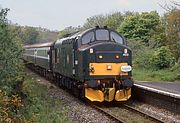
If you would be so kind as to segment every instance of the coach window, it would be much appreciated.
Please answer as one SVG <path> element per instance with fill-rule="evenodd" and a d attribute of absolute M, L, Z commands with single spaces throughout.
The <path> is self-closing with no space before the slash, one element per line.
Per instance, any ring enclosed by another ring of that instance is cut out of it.
<path fill-rule="evenodd" d="M 109 40 L 109 31 L 104 29 L 99 29 L 97 30 L 96 31 L 96 39 L 99 40 Z"/>
<path fill-rule="evenodd" d="M 116 33 L 115 32 L 111 32 L 111 41 L 114 41 L 118 43 L 123 44 L 124 42 L 123 43 L 123 38 Z"/>
<path fill-rule="evenodd" d="M 47 50 L 47 55 L 50 55 L 50 50 Z"/>
<path fill-rule="evenodd" d="M 55 48 L 55 63 L 57 63 L 57 48 Z"/>
<path fill-rule="evenodd" d="M 94 41 L 94 32 L 90 32 L 86 34 L 82 37 L 82 44 L 86 44 L 91 42 Z"/>

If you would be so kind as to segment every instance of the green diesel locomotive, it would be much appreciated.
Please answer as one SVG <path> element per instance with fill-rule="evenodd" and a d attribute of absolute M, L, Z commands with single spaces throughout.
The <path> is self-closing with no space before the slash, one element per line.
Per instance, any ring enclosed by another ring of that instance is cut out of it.
<path fill-rule="evenodd" d="M 25 50 L 23 56 L 24 60 L 30 64 L 33 67 L 40 73 L 48 78 L 53 78 L 53 81 L 57 83 L 61 87 L 65 87 L 71 90 L 74 94 L 83 98 L 87 98 L 91 101 L 95 101 L 100 102 L 106 101 L 110 102 L 114 100 L 117 101 L 124 101 L 128 100 L 131 96 L 131 87 L 133 86 L 132 73 L 131 75 L 132 67 L 132 54 L 130 49 L 127 45 L 124 37 L 116 32 L 106 27 L 97 27 L 82 31 L 74 34 L 64 38 L 58 40 L 54 42 L 44 43 L 40 44 L 28 45 L 24 46 Z"/>

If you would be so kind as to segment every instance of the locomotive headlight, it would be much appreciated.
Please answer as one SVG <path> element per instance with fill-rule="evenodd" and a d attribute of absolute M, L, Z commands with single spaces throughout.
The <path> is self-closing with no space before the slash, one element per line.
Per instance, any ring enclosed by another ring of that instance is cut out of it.
<path fill-rule="evenodd" d="M 128 72 L 132 71 L 132 67 L 129 65 L 127 66 L 121 66 L 121 71 L 124 72 Z"/>
<path fill-rule="evenodd" d="M 116 55 L 115 58 L 118 59 L 119 59 L 119 55 Z"/>
<path fill-rule="evenodd" d="M 101 55 L 99 55 L 99 59 L 102 59 L 104 57 Z"/>
<path fill-rule="evenodd" d="M 107 65 L 107 70 L 112 70 L 112 65 Z"/>

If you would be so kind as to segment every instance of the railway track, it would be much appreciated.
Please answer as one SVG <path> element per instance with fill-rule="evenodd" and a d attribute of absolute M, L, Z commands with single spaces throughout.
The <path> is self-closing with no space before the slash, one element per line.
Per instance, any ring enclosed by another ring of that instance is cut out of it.
<path fill-rule="evenodd" d="M 149 115 L 146 113 L 136 109 L 135 108 L 130 106 L 126 104 L 123 104 L 124 108 L 125 108 L 132 111 L 132 112 L 137 113 L 149 119 L 154 122 L 159 123 L 163 123 L 165 122 L 153 116 Z"/>
<path fill-rule="evenodd" d="M 129 115 L 133 115 L 131 114 L 133 113 L 137 115 L 139 115 L 145 119 L 146 119 L 146 121 L 157 123 L 164 123 L 164 121 L 161 121 L 161 120 L 147 114 L 132 107 L 128 105 L 124 104 L 123 105 L 116 107 L 112 108 L 111 106 L 111 110 L 112 110 L 116 108 L 117 109 L 118 107 L 118 111 L 119 110 L 125 109 L 132 113 L 129 114 Z M 107 108 L 103 108 L 99 106 L 91 104 L 90 103 L 91 107 L 92 107 L 99 111 L 100 112 L 104 114 L 111 119 L 113 120 L 111 121 L 114 121 L 118 123 L 123 123 L 132 122 L 128 119 L 124 118 L 120 115 L 118 116 L 114 114 L 110 111 L 107 111 Z M 139 122 L 138 120 L 136 121 L 131 121 L 134 122 Z M 128 116 L 130 117 L 132 116 Z M 143 120 L 142 122 L 144 122 Z"/>
<path fill-rule="evenodd" d="M 108 117 L 114 121 L 118 123 L 125 123 L 125 121 L 119 118 L 114 115 L 109 113 L 102 108 L 95 105 L 91 105 L 91 107 L 92 107 L 104 114 Z"/>

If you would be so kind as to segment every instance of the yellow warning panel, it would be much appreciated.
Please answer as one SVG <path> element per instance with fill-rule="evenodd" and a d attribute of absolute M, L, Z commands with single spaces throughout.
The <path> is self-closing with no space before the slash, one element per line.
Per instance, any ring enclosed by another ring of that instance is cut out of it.
<path fill-rule="evenodd" d="M 131 88 L 127 89 L 126 91 L 126 89 L 124 90 L 120 90 L 116 91 L 115 100 L 118 101 L 127 101 L 131 96 Z"/>
<path fill-rule="evenodd" d="M 104 100 L 104 96 L 103 92 L 99 90 L 95 90 L 90 88 L 85 88 L 85 97 L 89 99 L 90 101 L 94 101 L 103 102 Z"/>
<path fill-rule="evenodd" d="M 121 70 L 121 66 L 128 66 L 128 64 L 126 63 L 91 63 L 89 64 L 90 76 L 99 75 L 128 75 L 128 72 L 122 72 Z"/>
<path fill-rule="evenodd" d="M 107 91 L 106 89 L 104 93 L 105 97 L 105 101 L 108 101 L 109 102 L 114 100 L 115 90 L 115 88 L 108 88 Z"/>

